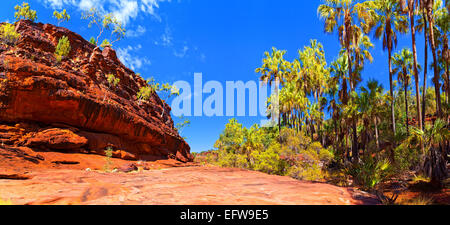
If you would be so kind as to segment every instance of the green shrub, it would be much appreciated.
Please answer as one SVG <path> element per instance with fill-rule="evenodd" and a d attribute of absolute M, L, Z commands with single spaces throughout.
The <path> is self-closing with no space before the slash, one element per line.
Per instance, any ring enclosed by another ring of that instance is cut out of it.
<path fill-rule="evenodd" d="M 420 149 L 408 146 L 409 145 L 405 142 L 404 142 L 395 149 L 395 156 L 396 168 L 400 171 L 404 171 L 414 169 L 416 169 L 416 167 L 420 166 L 421 153 Z"/>
<path fill-rule="evenodd" d="M 33 22 L 37 19 L 37 15 L 35 10 L 31 10 L 29 4 L 24 2 L 23 4 L 22 2 L 22 6 L 16 5 L 14 8 L 16 11 L 14 15 L 16 20 L 17 21 L 23 18 L 23 19 L 33 21 Z"/>
<path fill-rule="evenodd" d="M 0 28 L 0 37 L 2 41 L 3 42 L 8 45 L 14 45 L 20 37 L 21 35 L 15 31 L 15 27 L 14 25 L 9 23 L 4 23 Z"/>
<path fill-rule="evenodd" d="M 154 92 L 153 88 L 149 86 L 142 86 L 137 94 L 137 98 L 138 102 L 139 105 L 141 102 L 141 101 L 145 101 L 149 100 L 152 95 Z"/>
<path fill-rule="evenodd" d="M 293 166 L 289 168 L 288 173 L 287 171 L 288 176 L 295 178 L 295 179 L 313 181 L 317 181 L 321 180 L 325 178 L 325 174 L 319 164 L 315 163 L 311 164 L 305 163 L 300 163 L 297 165 Z"/>
<path fill-rule="evenodd" d="M 361 186 L 362 189 L 367 190 L 372 190 L 379 184 L 387 179 L 392 173 L 392 168 L 390 162 L 386 159 L 381 160 L 377 160 L 373 157 L 369 156 L 364 156 L 361 162 L 353 165 L 346 169 L 348 175 L 352 176 L 353 180 L 355 184 Z"/>
<path fill-rule="evenodd" d="M 99 41 L 101 35 L 106 33 L 106 31 L 111 31 L 110 38 L 111 42 L 105 39 L 103 42 L 111 46 L 114 43 L 124 38 L 126 33 L 125 29 L 122 22 L 120 21 L 111 13 L 105 15 L 95 8 L 91 8 L 86 12 L 82 12 L 82 19 L 86 19 L 90 21 L 87 27 L 91 28 L 94 25 L 99 28 L 99 32 L 97 37 L 95 40 L 96 46 Z"/>
<path fill-rule="evenodd" d="M 279 145 L 271 145 L 268 149 L 259 151 L 255 150 L 251 152 L 250 157 L 251 158 L 253 162 L 251 166 L 253 170 L 259 171 L 270 174 L 274 174 L 283 175 L 283 165 L 278 154 L 277 149 L 279 149 Z"/>
<path fill-rule="evenodd" d="M 69 21 L 70 19 L 70 15 L 67 14 L 66 9 L 62 10 L 64 11 L 59 12 L 55 10 L 53 13 L 53 15 L 58 21 L 58 26 L 61 22 L 65 21 Z"/>
<path fill-rule="evenodd" d="M 217 163 L 212 163 L 219 166 L 224 167 L 230 167 L 247 169 L 249 168 L 249 164 L 245 155 L 239 154 L 235 154 L 227 152 L 223 150 L 219 150 L 218 153 L 217 159 Z"/>
<path fill-rule="evenodd" d="M 113 149 L 111 147 L 107 147 L 105 151 L 105 156 L 106 156 L 105 160 L 106 160 L 105 164 L 103 168 L 105 172 L 107 172 L 111 171 L 112 161 L 111 161 L 113 153 Z"/>
<path fill-rule="evenodd" d="M 62 57 L 64 57 L 68 56 L 71 50 L 70 41 L 69 41 L 67 36 L 63 36 L 59 39 L 58 44 L 56 47 L 55 54 L 57 57 L 58 61 L 61 61 Z"/>
<path fill-rule="evenodd" d="M 110 42 L 106 39 L 104 39 L 100 46 L 100 47 L 104 48 L 108 46 L 111 46 Z"/>
<path fill-rule="evenodd" d="M 316 142 L 311 142 L 310 138 L 305 136 L 304 134 L 293 129 L 283 128 L 280 138 L 276 129 L 260 127 L 255 125 L 250 128 L 245 128 L 235 119 L 231 119 L 214 145 L 217 150 L 217 155 L 211 154 L 205 159 L 209 163 L 225 167 L 236 167 L 259 171 L 270 174 L 284 175 L 288 175 L 297 179 L 312 180 L 321 180 L 325 177 L 327 173 L 324 169 L 327 164 L 333 159 L 333 153 L 329 150 L 322 147 L 320 143 Z"/>
<path fill-rule="evenodd" d="M 96 46 L 97 46 L 97 45 L 96 41 L 94 37 L 91 37 L 89 41 L 90 43 Z"/>
<path fill-rule="evenodd" d="M 114 74 L 108 74 L 107 77 L 108 85 L 109 83 L 110 87 L 115 87 L 119 84 L 120 80 L 119 78 L 116 78 Z"/>

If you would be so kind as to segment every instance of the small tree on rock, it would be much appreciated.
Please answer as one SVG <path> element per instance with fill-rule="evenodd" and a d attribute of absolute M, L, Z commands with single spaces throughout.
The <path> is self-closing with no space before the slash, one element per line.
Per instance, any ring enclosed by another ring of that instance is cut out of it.
<path fill-rule="evenodd" d="M 125 33 L 126 31 L 121 22 L 111 13 L 104 15 L 95 8 L 92 8 L 87 12 L 82 13 L 82 19 L 90 20 L 88 27 L 90 28 L 94 25 L 98 27 L 99 33 L 95 40 L 95 43 L 99 43 L 99 40 L 102 34 L 106 31 L 111 31 L 110 45 L 120 40 L 125 37 Z"/>
<path fill-rule="evenodd" d="M 115 75 L 113 74 L 108 74 L 107 76 L 106 74 L 108 84 L 109 86 L 109 88 L 114 88 L 120 83 L 120 79 L 115 77 Z M 106 99 L 106 93 L 105 93 L 103 101 Z"/>
<path fill-rule="evenodd" d="M 58 61 L 61 61 L 62 59 L 62 57 L 67 57 L 71 50 L 70 41 L 69 41 L 67 36 L 62 36 L 59 40 L 58 44 L 56 48 L 55 53 L 56 56 Z"/>
<path fill-rule="evenodd" d="M 60 23 L 65 21 L 69 21 L 70 19 L 70 15 L 67 14 L 66 9 L 63 9 L 63 11 L 59 12 L 55 10 L 53 13 L 53 17 L 55 17 L 58 21 L 58 27 Z"/>
<path fill-rule="evenodd" d="M 15 27 L 13 24 L 5 23 L 0 28 L 0 40 L 4 43 L 8 45 L 14 45 L 20 37 L 20 34 L 15 31 Z"/>
<path fill-rule="evenodd" d="M 37 19 L 37 15 L 35 10 L 31 10 L 30 7 L 30 5 L 28 3 L 24 2 L 21 6 L 17 5 L 14 8 L 16 11 L 14 15 L 17 22 L 18 21 L 21 19 L 29 20 L 33 22 Z"/>
<path fill-rule="evenodd" d="M 96 46 L 97 46 L 97 45 L 96 41 L 94 37 L 91 37 L 89 41 L 90 43 Z"/>
<path fill-rule="evenodd" d="M 103 48 L 104 48 L 108 46 L 111 46 L 110 41 L 109 43 L 108 39 L 104 39 L 101 45 L 99 46 Z"/>

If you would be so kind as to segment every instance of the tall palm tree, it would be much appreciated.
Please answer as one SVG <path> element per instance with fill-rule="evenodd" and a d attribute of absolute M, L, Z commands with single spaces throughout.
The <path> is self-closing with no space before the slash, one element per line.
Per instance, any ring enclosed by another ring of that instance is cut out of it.
<path fill-rule="evenodd" d="M 353 77 L 354 79 L 351 83 L 356 84 L 361 81 L 360 74 L 362 70 L 364 67 L 365 61 L 368 60 L 371 64 L 373 61 L 373 57 L 370 52 L 369 49 L 373 48 L 374 46 L 369 37 L 362 32 L 359 28 L 356 30 L 355 37 L 356 37 L 352 43 L 350 47 L 353 53 L 353 56 L 355 64 L 355 73 Z"/>
<path fill-rule="evenodd" d="M 393 73 L 398 75 L 398 79 L 403 85 L 404 89 L 405 107 L 406 121 L 406 125 L 408 136 L 409 134 L 409 121 L 408 106 L 409 108 L 408 101 L 408 88 L 410 84 L 411 76 L 410 71 L 414 70 L 413 58 L 413 54 L 409 49 L 405 48 L 404 48 L 399 52 L 394 54 L 392 61 L 394 66 Z"/>
<path fill-rule="evenodd" d="M 280 102 L 275 99 L 279 100 L 278 93 L 279 95 L 278 82 L 280 82 L 283 86 L 287 72 L 287 68 L 290 64 L 283 58 L 286 53 L 286 51 L 277 50 L 274 46 L 271 53 L 267 52 L 264 53 L 265 57 L 263 60 L 263 65 L 255 70 L 256 73 L 261 73 L 260 80 L 267 84 L 272 85 L 275 81 L 275 93 L 272 94 L 271 99 L 271 103 L 274 108 L 272 109 L 276 111 L 276 115 L 270 115 L 278 120 L 278 124 L 280 135 L 281 133 L 281 119 L 279 103 Z"/>
<path fill-rule="evenodd" d="M 413 63 L 413 69 L 415 82 L 416 100 L 416 104 L 417 118 L 419 125 L 419 129 L 423 129 L 421 109 L 420 105 L 421 105 L 420 97 L 419 82 L 418 66 L 417 59 L 417 51 L 416 47 L 415 30 L 415 20 L 414 18 L 416 14 L 415 12 L 418 5 L 419 1 L 415 0 L 400 0 L 402 1 L 402 5 L 406 3 L 407 3 L 407 7 L 406 9 L 409 17 L 411 34 L 412 45 Z"/>
<path fill-rule="evenodd" d="M 424 143 L 425 145 L 423 154 L 424 158 L 422 161 L 422 167 L 423 171 L 427 176 L 431 177 L 431 184 L 441 187 L 442 185 L 442 180 L 447 177 L 447 172 L 445 156 L 441 150 L 442 146 L 441 144 L 446 140 L 450 139 L 450 132 L 447 126 L 446 127 L 446 122 L 438 118 L 433 125 L 422 130 L 417 129 L 413 128 L 413 132 L 405 142 L 411 147 L 417 147 L 415 143 Z"/>
<path fill-rule="evenodd" d="M 428 60 L 428 38 L 427 17 L 425 7 L 424 9 L 425 3 L 424 5 L 425 0 L 419 0 L 420 5 L 419 5 L 417 13 L 419 17 L 417 21 L 417 24 L 415 29 L 419 32 L 423 31 L 424 37 L 424 72 L 423 77 L 422 98 L 422 123 L 423 127 L 425 125 L 426 109 L 426 102 L 425 97 L 426 99 L 427 82 Z"/>
<path fill-rule="evenodd" d="M 424 0 L 422 3 L 424 8 L 426 12 L 429 28 L 428 30 L 429 32 L 429 41 L 432 49 L 433 63 L 433 69 L 434 73 L 433 82 L 435 87 L 436 99 L 436 109 L 438 117 L 442 117 L 442 109 L 440 91 L 440 84 L 439 80 L 440 78 L 439 74 L 438 61 L 437 50 L 436 46 L 435 31 L 434 27 L 435 25 L 435 19 L 433 15 L 435 12 L 434 5 L 435 1 L 433 0 Z"/>
<path fill-rule="evenodd" d="M 354 74 L 352 71 L 352 61 L 351 57 L 352 55 L 350 46 L 355 37 L 356 30 L 358 30 L 357 24 L 359 19 L 368 16 L 365 10 L 359 2 L 354 0 L 325 0 L 318 8 L 319 17 L 325 20 L 325 32 L 332 34 L 337 27 L 341 46 L 345 49 L 349 64 L 348 68 L 348 72 L 350 80 L 350 87 L 351 91 L 355 91 L 356 84 L 354 82 Z M 352 151 L 353 159 L 356 163 L 358 159 L 358 147 L 356 127 L 356 117 L 353 120 L 353 138 Z"/>
<path fill-rule="evenodd" d="M 442 6 L 442 0 L 438 0 L 434 3 L 438 6 L 435 6 L 435 10 L 434 15 L 436 19 L 435 25 L 436 23 L 437 42 L 437 46 L 439 46 L 440 57 L 439 59 L 440 71 L 442 71 L 442 78 L 444 81 L 443 89 L 446 93 L 446 114 L 448 117 L 448 111 L 450 96 L 450 73 L 449 69 L 450 59 L 450 53 L 448 39 L 448 35 L 450 32 L 450 16 L 447 8 Z"/>
<path fill-rule="evenodd" d="M 379 136 L 378 125 L 380 120 L 381 112 L 383 111 L 383 107 L 385 103 L 384 98 L 384 90 L 382 86 L 378 81 L 374 80 L 369 80 L 367 83 L 367 88 L 365 87 L 361 87 L 361 89 L 362 93 L 366 93 L 368 97 L 368 106 L 367 113 L 372 120 L 373 120 L 376 145 L 377 149 L 381 148 L 380 147 L 379 140 Z"/>
<path fill-rule="evenodd" d="M 391 116 L 392 130 L 395 136 L 396 131 L 395 122 L 394 103 L 393 84 L 393 77 L 391 63 L 392 52 L 397 44 L 397 32 L 406 33 L 408 29 L 408 23 L 406 18 L 403 14 L 401 5 L 398 0 L 375 0 L 371 1 L 367 1 L 362 4 L 369 10 L 370 17 L 365 18 L 367 26 L 371 28 L 375 27 L 375 37 L 383 40 L 383 50 L 387 50 L 388 52 L 389 79 L 391 103 Z M 391 148 L 391 159 L 394 160 L 394 155 L 393 148 Z"/>
<path fill-rule="evenodd" d="M 299 51 L 299 61 L 301 64 L 301 72 L 302 80 L 308 84 L 308 88 L 306 93 L 314 99 L 313 105 L 316 105 L 316 109 L 320 112 L 318 115 L 322 115 L 323 105 L 321 100 L 323 95 L 328 89 L 327 85 L 329 78 L 329 71 L 327 67 L 327 63 L 325 57 L 325 52 L 321 43 L 316 40 L 310 40 L 310 46 L 305 46 L 303 51 Z M 322 117 L 312 117 L 317 126 L 317 131 L 320 133 L 322 125 L 323 115 Z M 319 138 L 323 141 L 323 137 L 319 134 Z M 313 122 L 311 120 L 311 125 Z"/>
<path fill-rule="evenodd" d="M 347 82 L 349 78 L 346 75 L 346 71 L 348 71 L 348 59 L 344 51 L 341 51 L 340 55 L 336 60 L 332 62 L 330 68 L 330 72 L 332 76 L 330 79 L 329 85 L 330 89 L 329 89 L 332 100 L 330 100 L 329 106 L 329 110 L 333 110 L 332 117 L 334 121 L 334 125 L 336 134 L 336 140 L 342 144 L 343 144 L 345 135 L 342 128 L 343 113 L 342 112 L 342 105 L 347 105 L 348 101 Z M 336 146 L 336 150 L 337 148 L 343 155 L 342 159 L 346 158 L 345 157 L 345 148 Z"/>

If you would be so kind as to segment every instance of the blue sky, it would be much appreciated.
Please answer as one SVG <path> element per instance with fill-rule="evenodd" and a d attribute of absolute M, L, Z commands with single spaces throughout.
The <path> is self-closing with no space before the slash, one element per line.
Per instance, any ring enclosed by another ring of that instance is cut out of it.
<path fill-rule="evenodd" d="M 35 0 L 27 1 L 38 14 L 38 22 L 57 24 L 52 15 L 54 9 L 66 8 L 73 19 L 61 24 L 88 39 L 92 36 L 96 36 L 96 30 L 87 28 L 87 21 L 80 20 L 82 10 L 95 6 L 107 12 L 112 12 L 126 24 L 127 38 L 118 42 L 113 46 L 124 63 L 145 78 L 152 76 L 159 82 L 172 82 L 183 80 L 193 83 L 193 73 L 199 72 L 203 73 L 203 83 L 209 80 L 216 80 L 225 85 L 225 81 L 258 81 L 258 75 L 253 71 L 261 64 L 264 52 L 274 47 L 288 51 L 286 58 L 291 60 L 297 57 L 297 51 L 310 43 L 309 39 L 316 39 L 323 44 L 328 62 L 332 61 L 338 53 L 339 49 L 337 34 L 324 34 L 323 23 L 317 16 L 317 8 L 321 1 L 268 0 L 174 0 L 170 1 L 152 0 Z M 230 117 L 204 117 L 186 117 L 191 121 L 191 125 L 183 130 L 182 136 L 186 136 L 193 152 L 211 149 Z M 366 65 L 363 75 L 363 83 L 372 78 L 379 80 L 385 88 L 389 88 L 388 77 L 387 53 L 383 52 L 380 40 L 373 40 L 375 48 L 371 50 L 375 62 Z M 14 0 L 10 1 L 2 1 L 3 6 L 0 10 L 0 21 L 14 21 L 14 6 L 23 2 Z M 410 34 L 399 36 L 397 51 L 404 47 L 411 48 Z M 417 34 L 418 61 L 423 65 L 423 34 Z M 235 117 L 246 126 L 258 123 L 263 117 Z"/>

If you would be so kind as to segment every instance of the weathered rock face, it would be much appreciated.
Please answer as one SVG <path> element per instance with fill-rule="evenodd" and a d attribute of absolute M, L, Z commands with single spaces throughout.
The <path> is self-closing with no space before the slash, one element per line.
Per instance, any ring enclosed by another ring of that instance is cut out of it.
<path fill-rule="evenodd" d="M 118 59 L 114 50 L 108 47 L 100 50 L 77 34 L 61 27 L 22 20 L 16 23 L 16 31 L 22 35 L 15 46 L 7 46 L 0 43 L 0 143 L 18 147 L 22 146 L 50 151 L 104 154 L 106 147 L 113 148 L 115 157 L 130 159 L 150 159 L 173 158 L 186 162 L 191 160 L 190 148 L 177 132 L 170 116 L 170 107 L 155 94 L 147 101 L 137 102 L 136 95 L 140 88 L 146 84 L 145 80 L 123 65 Z M 59 63 L 54 54 L 58 39 L 67 35 L 71 45 L 71 53 Z M 121 80 L 116 87 L 110 87 L 106 77 L 110 73 Z"/>

